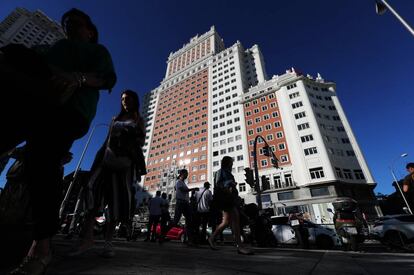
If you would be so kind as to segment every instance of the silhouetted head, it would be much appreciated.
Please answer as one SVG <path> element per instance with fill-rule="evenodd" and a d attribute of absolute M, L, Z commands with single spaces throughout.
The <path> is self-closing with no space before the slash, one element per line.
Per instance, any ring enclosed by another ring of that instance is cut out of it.
<path fill-rule="evenodd" d="M 204 188 L 207 189 L 209 189 L 211 185 L 209 182 L 205 182 L 204 184 Z"/>
<path fill-rule="evenodd" d="M 121 110 L 117 117 L 117 119 L 126 114 L 132 117 L 137 121 L 138 119 L 139 101 L 138 94 L 135 92 L 131 90 L 126 90 L 121 93 Z"/>
<path fill-rule="evenodd" d="M 188 170 L 184 169 L 180 169 L 182 170 L 179 170 L 179 173 L 178 178 L 184 180 L 188 177 Z"/>
<path fill-rule="evenodd" d="M 96 27 L 93 23 L 91 19 L 87 14 L 80 10 L 75 8 L 68 11 L 62 16 L 61 20 L 61 24 L 63 29 L 67 35 L 68 39 L 73 40 L 85 41 L 93 43 L 98 43 L 98 31 Z"/>
<path fill-rule="evenodd" d="M 224 169 L 231 170 L 233 165 L 233 161 L 232 157 L 228 156 L 224 156 L 221 161 L 221 168 Z"/>
<path fill-rule="evenodd" d="M 164 191 L 161 195 L 161 196 L 163 199 L 167 199 L 167 195 Z"/>
<path fill-rule="evenodd" d="M 156 191 L 156 196 L 159 197 L 161 196 L 161 191 L 157 190 L 159 191 Z"/>
<path fill-rule="evenodd" d="M 408 163 L 406 166 L 407 171 L 410 173 L 414 172 L 414 163 Z"/>

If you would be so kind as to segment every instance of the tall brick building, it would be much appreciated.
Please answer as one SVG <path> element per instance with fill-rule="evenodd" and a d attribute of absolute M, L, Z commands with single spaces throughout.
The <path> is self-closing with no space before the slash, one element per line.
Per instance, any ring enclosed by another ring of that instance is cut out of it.
<path fill-rule="evenodd" d="M 234 158 L 233 173 L 238 184 L 240 195 L 248 202 L 255 202 L 255 192 L 244 181 L 244 168 L 253 166 L 253 141 L 258 134 L 265 138 L 279 160 L 279 168 L 274 168 L 269 158 L 263 155 L 263 142 L 258 142 L 258 164 L 260 176 L 266 176 L 271 183 L 262 194 L 263 207 L 272 207 L 277 214 L 287 213 L 292 206 L 298 206 L 317 222 L 329 222 L 331 218 L 326 210 L 336 197 L 345 196 L 356 198 L 367 213 L 375 216 L 380 212 L 373 200 L 374 181 L 336 94 L 336 83 L 326 81 L 319 75 L 315 78 L 306 76 L 292 68 L 282 75 L 275 75 L 269 79 L 266 73 L 264 59 L 257 44 L 246 50 L 239 41 L 227 48 L 213 26 L 207 33 L 193 38 L 179 50 L 169 55 L 165 77 L 159 86 L 145 95 L 143 107 L 147 134 L 145 148 L 148 172 L 143 181 L 144 189 L 153 192 L 160 189 L 167 192 L 173 196 L 175 179 L 178 169 L 187 168 L 190 174 L 188 181 L 190 186 L 202 186 L 205 181 L 213 181 L 214 172 L 220 168 L 220 160 L 225 154 Z"/>

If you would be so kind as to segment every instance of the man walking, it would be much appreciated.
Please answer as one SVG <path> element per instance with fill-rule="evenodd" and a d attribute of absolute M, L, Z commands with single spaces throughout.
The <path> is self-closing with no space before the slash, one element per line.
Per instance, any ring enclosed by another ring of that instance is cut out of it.
<path fill-rule="evenodd" d="M 407 171 L 409 174 L 404 178 L 403 185 L 403 191 L 408 203 L 411 210 L 412 212 L 414 209 L 414 163 L 408 163 L 406 166 Z"/>
<path fill-rule="evenodd" d="M 188 176 L 188 172 L 185 168 L 179 171 L 179 175 L 175 186 L 176 192 L 176 203 L 174 216 L 173 225 L 177 225 L 182 215 L 184 215 L 185 219 L 185 225 L 188 238 L 189 244 L 193 244 L 193 233 L 194 227 L 192 223 L 193 222 L 191 217 L 192 215 L 189 200 L 189 192 L 198 190 L 198 188 L 190 188 L 185 184 L 185 180 L 186 180 Z"/>
<path fill-rule="evenodd" d="M 204 183 L 204 188 L 196 192 L 197 206 L 197 218 L 196 231 L 198 232 L 200 224 L 202 227 L 201 234 L 199 235 L 200 239 L 200 242 L 206 242 L 206 234 L 207 224 L 210 220 L 210 206 L 213 199 L 212 193 L 209 189 L 211 185 L 210 185 L 209 181 Z"/>
<path fill-rule="evenodd" d="M 147 239 L 145 240 L 151 240 L 151 242 L 155 242 L 156 234 L 156 229 L 160 219 L 162 211 L 161 212 L 162 205 L 164 201 L 161 197 L 161 191 L 156 191 L 156 196 L 149 201 L 149 206 L 148 204 L 149 212 L 148 233 Z"/>

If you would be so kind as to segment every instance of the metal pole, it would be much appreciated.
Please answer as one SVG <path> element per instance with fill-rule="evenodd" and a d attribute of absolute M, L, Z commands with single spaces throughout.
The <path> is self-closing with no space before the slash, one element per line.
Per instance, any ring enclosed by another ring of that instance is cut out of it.
<path fill-rule="evenodd" d="M 393 176 L 394 181 L 397 186 L 398 189 L 401 194 L 404 201 L 411 215 L 412 213 L 413 215 L 413 213 L 405 197 L 404 193 L 401 189 L 398 183 L 398 180 L 397 180 L 393 170 L 394 169 L 390 168 L 392 176 Z"/>
<path fill-rule="evenodd" d="M 259 176 L 257 160 L 257 141 L 259 137 L 263 139 L 264 140 L 259 134 L 255 139 L 254 142 L 254 149 L 253 153 L 254 159 L 255 180 L 256 198 L 256 200 L 258 204 L 258 209 L 261 210 L 262 208 L 261 190 L 259 180 Z"/>
<path fill-rule="evenodd" d="M 63 211 L 66 206 L 68 199 L 77 177 L 78 173 L 80 169 L 80 166 L 83 160 L 85 154 L 96 128 L 100 126 L 109 126 L 108 124 L 100 123 L 102 124 L 98 124 L 93 127 L 91 132 L 85 145 L 79 161 L 75 169 L 73 177 L 61 205 L 59 213 L 59 218 L 62 218 Z"/>
<path fill-rule="evenodd" d="M 378 0 L 382 3 L 391 11 L 394 15 L 403 25 L 414 37 L 414 31 L 412 27 L 394 10 L 385 0 Z"/>

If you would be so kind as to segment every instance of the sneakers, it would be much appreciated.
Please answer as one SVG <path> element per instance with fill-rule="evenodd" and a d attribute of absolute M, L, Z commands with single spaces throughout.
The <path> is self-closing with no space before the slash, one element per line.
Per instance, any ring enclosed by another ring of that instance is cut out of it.
<path fill-rule="evenodd" d="M 115 254 L 112 242 L 105 241 L 103 252 L 99 255 L 102 257 L 107 258 L 112 258 L 116 255 Z"/>
<path fill-rule="evenodd" d="M 237 250 L 238 254 L 247 255 L 253 255 L 254 253 L 255 252 L 251 249 L 244 247 L 238 246 Z"/>
<path fill-rule="evenodd" d="M 207 240 L 209 245 L 212 250 L 218 250 L 217 246 L 215 245 L 214 240 L 210 237 L 209 236 L 208 240 Z"/>
<path fill-rule="evenodd" d="M 29 256 L 25 257 L 19 267 L 10 272 L 10 275 L 38 275 L 45 274 L 47 268 L 50 263 L 52 258 L 51 254 L 47 255 L 49 256 L 43 257 L 39 257 Z"/>

